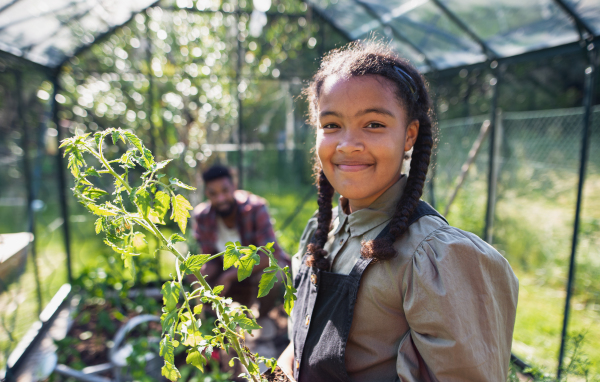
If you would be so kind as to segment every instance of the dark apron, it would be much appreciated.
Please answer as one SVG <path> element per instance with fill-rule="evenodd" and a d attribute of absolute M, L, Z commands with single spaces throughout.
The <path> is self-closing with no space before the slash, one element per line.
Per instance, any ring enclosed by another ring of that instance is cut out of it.
<path fill-rule="evenodd" d="M 297 298 L 293 311 L 294 324 L 293 331 L 294 355 L 294 378 L 300 382 L 318 382 L 349 381 L 345 363 L 345 349 L 353 317 L 354 308 L 361 278 L 364 271 L 373 259 L 365 259 L 361 256 L 357 261 L 349 275 L 338 274 L 307 267 L 303 258 L 299 272 L 294 281 L 295 287 L 298 291 Z M 414 223 L 420 218 L 427 215 L 437 216 L 445 220 L 437 211 L 424 201 L 420 201 L 415 211 L 409 220 L 409 225 Z M 385 236 L 389 230 L 389 224 L 382 231 L 377 238 Z"/>

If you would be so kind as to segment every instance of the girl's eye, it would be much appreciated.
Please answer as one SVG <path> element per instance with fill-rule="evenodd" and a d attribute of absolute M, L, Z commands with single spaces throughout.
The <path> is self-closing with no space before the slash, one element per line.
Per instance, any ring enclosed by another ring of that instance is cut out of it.
<path fill-rule="evenodd" d="M 322 128 L 325 130 L 329 130 L 339 128 L 339 126 L 335 124 L 326 124 L 325 126 L 324 124 Z"/>
<path fill-rule="evenodd" d="M 376 122 L 372 122 L 370 123 L 365 127 L 370 128 L 381 128 L 385 127 L 384 125 Z"/>

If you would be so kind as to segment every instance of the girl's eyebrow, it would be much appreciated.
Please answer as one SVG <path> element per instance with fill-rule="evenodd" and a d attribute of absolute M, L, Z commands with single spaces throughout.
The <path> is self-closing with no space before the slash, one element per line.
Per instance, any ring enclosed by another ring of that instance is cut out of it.
<path fill-rule="evenodd" d="M 379 108 L 375 107 L 377 108 L 370 108 L 358 111 L 355 115 L 355 117 L 359 117 L 370 113 L 374 113 L 388 116 L 392 117 L 396 116 L 390 111 L 384 108 Z M 339 118 L 343 118 L 341 114 L 335 111 L 323 111 L 319 114 L 321 118 L 328 116 L 335 116 Z"/>
<path fill-rule="evenodd" d="M 379 108 L 375 107 L 377 108 L 370 108 L 359 111 L 355 114 L 355 117 L 357 117 L 365 115 L 370 113 L 374 113 L 388 116 L 393 117 L 395 117 L 393 113 L 390 111 L 384 108 Z"/>

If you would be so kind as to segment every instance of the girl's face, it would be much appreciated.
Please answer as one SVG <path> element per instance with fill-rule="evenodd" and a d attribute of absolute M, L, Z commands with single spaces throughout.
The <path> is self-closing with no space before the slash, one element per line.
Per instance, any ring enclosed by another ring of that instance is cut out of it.
<path fill-rule="evenodd" d="M 318 106 L 319 110 L 316 149 L 323 171 L 336 191 L 349 200 L 351 212 L 367 207 L 400 178 L 404 153 L 412 148 L 418 136 L 419 121 L 408 121 L 404 108 L 398 100 L 392 84 L 382 77 L 369 75 L 345 79 L 331 76 L 325 81 L 321 89 Z"/>

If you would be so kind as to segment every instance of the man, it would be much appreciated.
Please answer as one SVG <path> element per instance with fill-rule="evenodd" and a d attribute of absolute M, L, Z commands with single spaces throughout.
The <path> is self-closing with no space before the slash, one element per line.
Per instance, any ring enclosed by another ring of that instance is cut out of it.
<path fill-rule="evenodd" d="M 214 254 L 224 251 L 226 243 L 239 241 L 244 246 L 253 245 L 262 246 L 274 241 L 274 255 L 282 267 L 290 263 L 289 256 L 283 252 L 277 243 L 264 199 L 249 192 L 236 189 L 229 169 L 225 166 L 215 165 L 203 173 L 207 201 L 196 206 L 193 212 L 194 235 L 200 246 L 203 254 Z M 202 271 L 211 285 L 224 285 L 223 294 L 231 297 L 244 305 L 250 306 L 256 299 L 258 292 L 258 284 L 263 269 L 268 266 L 268 257 L 261 254 L 261 262 L 253 269 L 253 276 L 239 283 L 237 281 L 237 268 L 233 267 L 223 272 L 223 261 L 220 257 L 204 265 Z M 262 298 L 259 311 L 263 318 L 273 306 L 276 294 L 274 289 L 269 296 Z"/>

